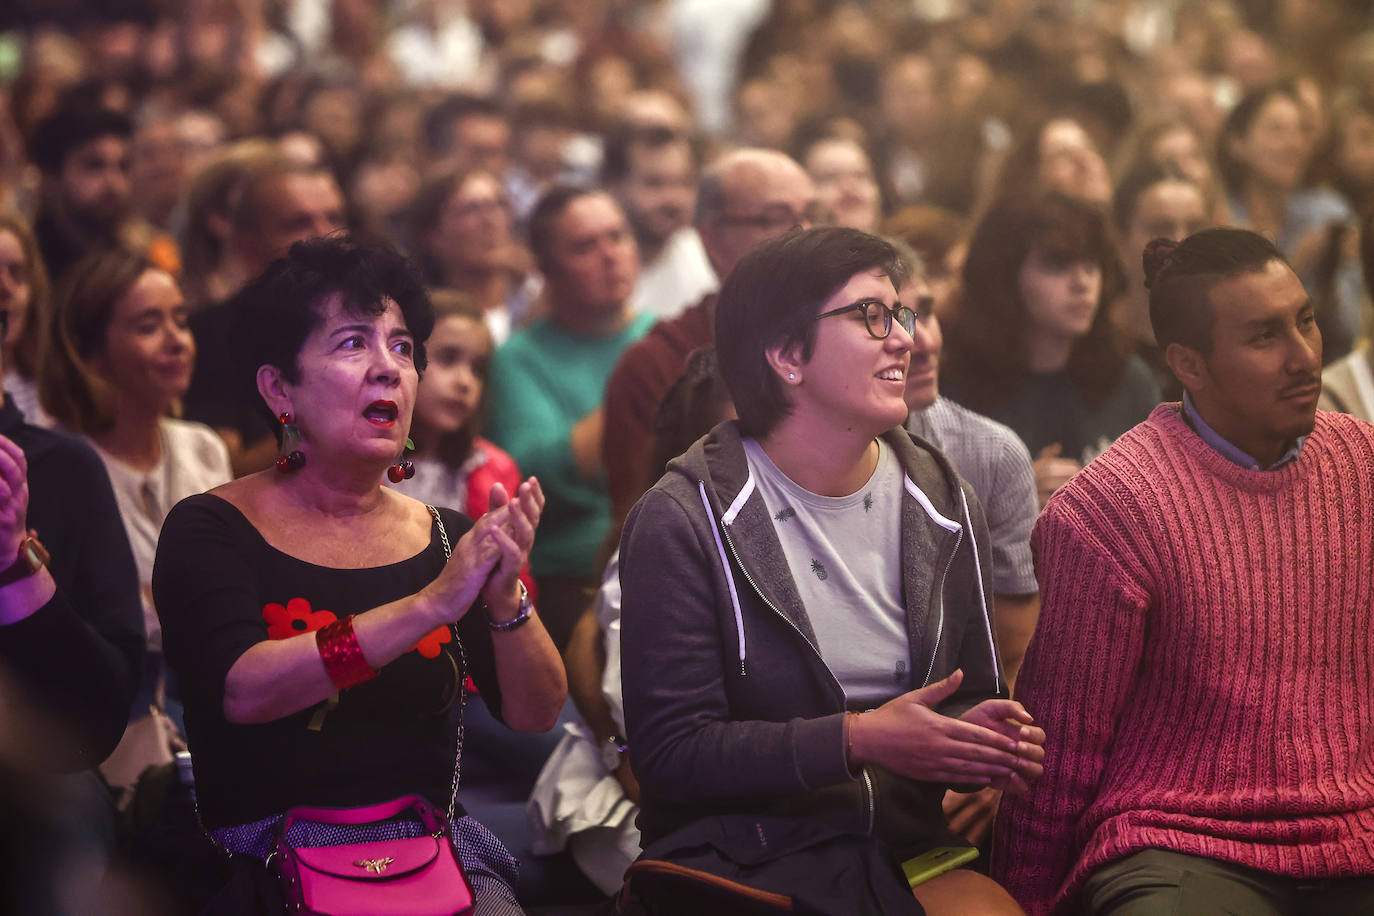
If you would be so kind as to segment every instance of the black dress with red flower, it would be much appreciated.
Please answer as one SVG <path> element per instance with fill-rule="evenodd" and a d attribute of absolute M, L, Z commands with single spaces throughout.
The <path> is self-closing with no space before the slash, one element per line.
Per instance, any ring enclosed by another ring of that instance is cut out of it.
<path fill-rule="evenodd" d="M 165 657 L 180 679 L 202 823 L 210 829 L 252 822 L 300 805 L 337 807 L 369 804 L 415 792 L 446 806 L 453 768 L 459 656 L 448 627 L 433 632 L 371 679 L 308 709 L 268 723 L 245 725 L 228 722 L 223 712 L 225 678 L 244 651 L 266 639 L 289 637 L 418 592 L 438 575 L 446 560 L 437 525 L 426 550 L 399 563 L 363 569 L 335 569 L 305 562 L 271 547 L 235 506 L 204 493 L 179 502 L 164 522 L 153 577 L 154 600 L 162 621 Z M 499 719 L 501 707 L 490 634 L 480 613 L 468 613 L 456 627 L 481 696 Z M 460 513 L 440 509 L 450 540 L 455 542 L 473 523 Z"/>

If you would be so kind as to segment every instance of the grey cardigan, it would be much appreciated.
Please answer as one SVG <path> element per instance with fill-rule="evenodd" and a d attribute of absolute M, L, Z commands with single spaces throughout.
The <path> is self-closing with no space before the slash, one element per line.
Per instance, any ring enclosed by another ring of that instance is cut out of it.
<path fill-rule="evenodd" d="M 875 835 L 897 848 L 914 848 L 949 839 L 939 804 L 946 785 L 909 781 L 873 764 L 852 775 L 845 761 L 842 689 L 817 652 L 810 613 L 844 613 L 844 608 L 803 608 L 765 504 L 753 485 L 735 421 L 721 424 L 670 465 L 665 475 L 630 512 L 621 542 L 622 678 L 631 763 L 642 789 L 641 829 L 646 845 L 673 829 L 714 813 L 801 814 L 826 817 L 832 826 Z M 990 697 L 1006 697 L 987 599 L 992 593 L 988 531 L 976 497 L 938 450 L 899 428 L 884 434 L 905 471 L 900 544 L 912 680 L 920 687 L 963 668 L 964 683 L 938 711 L 953 716 Z"/>

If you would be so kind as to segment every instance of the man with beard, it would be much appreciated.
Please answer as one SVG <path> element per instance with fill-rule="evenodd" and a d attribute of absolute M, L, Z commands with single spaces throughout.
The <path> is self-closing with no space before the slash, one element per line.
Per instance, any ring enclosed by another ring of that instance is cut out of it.
<path fill-rule="evenodd" d="M 30 158 L 42 174 L 41 194 L 34 229 L 47 270 L 56 285 L 68 267 L 92 250 L 119 243 L 128 228 L 131 200 L 130 165 L 131 121 L 123 114 L 82 100 L 69 99 L 37 126 L 30 142 Z"/>
<path fill-rule="evenodd" d="M 696 195 L 695 157 L 689 141 L 668 127 L 621 124 L 610 131 L 605 145 L 601 175 L 603 186 L 614 195 L 628 216 L 639 250 L 642 270 L 631 302 L 637 310 L 663 318 L 673 317 L 717 287 L 718 282 L 696 229 L 691 224 Z"/>
<path fill-rule="evenodd" d="M 1374 759 L 1369 752 L 1374 711 L 1374 426 L 1347 415 L 1318 411 L 1322 344 L 1311 301 L 1295 273 L 1268 239 L 1239 229 L 1211 229 L 1178 243 L 1158 239 L 1145 250 L 1153 332 L 1186 392 L 1182 403 L 1164 403 L 1051 498 L 1031 535 L 1044 606 L 1018 679 L 1018 696 L 1047 734 L 1045 778 L 1021 798 L 1004 798 L 996 829 L 992 873 L 1030 913 L 1341 913 L 1374 912 Z"/>

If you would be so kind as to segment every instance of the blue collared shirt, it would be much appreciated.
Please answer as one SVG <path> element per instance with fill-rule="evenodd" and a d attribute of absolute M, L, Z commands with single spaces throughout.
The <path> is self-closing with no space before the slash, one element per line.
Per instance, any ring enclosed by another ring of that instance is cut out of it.
<path fill-rule="evenodd" d="M 1262 468 L 1257 460 L 1224 438 L 1208 424 L 1197 411 L 1187 391 L 1183 393 L 1182 412 L 1184 418 L 1204 442 L 1221 455 L 1236 465 L 1252 470 L 1277 470 L 1297 460 L 1307 436 L 1299 436 L 1290 449 L 1273 464 L 1266 468 Z"/>

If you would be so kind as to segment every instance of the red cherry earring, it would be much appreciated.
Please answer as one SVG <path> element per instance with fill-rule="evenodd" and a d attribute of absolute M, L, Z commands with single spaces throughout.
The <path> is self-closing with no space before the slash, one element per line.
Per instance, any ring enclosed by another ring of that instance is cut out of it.
<path fill-rule="evenodd" d="M 288 412 L 283 412 L 278 415 L 278 419 L 281 426 L 281 435 L 279 453 L 276 463 L 276 469 L 281 473 L 287 473 L 299 470 L 306 465 L 306 457 L 299 447 L 302 441 L 302 437 L 298 426 L 292 422 L 292 415 Z"/>
<path fill-rule="evenodd" d="M 388 479 L 393 483 L 398 483 L 412 478 L 415 473 L 414 463 L 404 456 L 409 452 L 413 452 L 415 447 L 413 441 L 408 437 L 397 462 L 388 468 L 387 473 Z"/>

